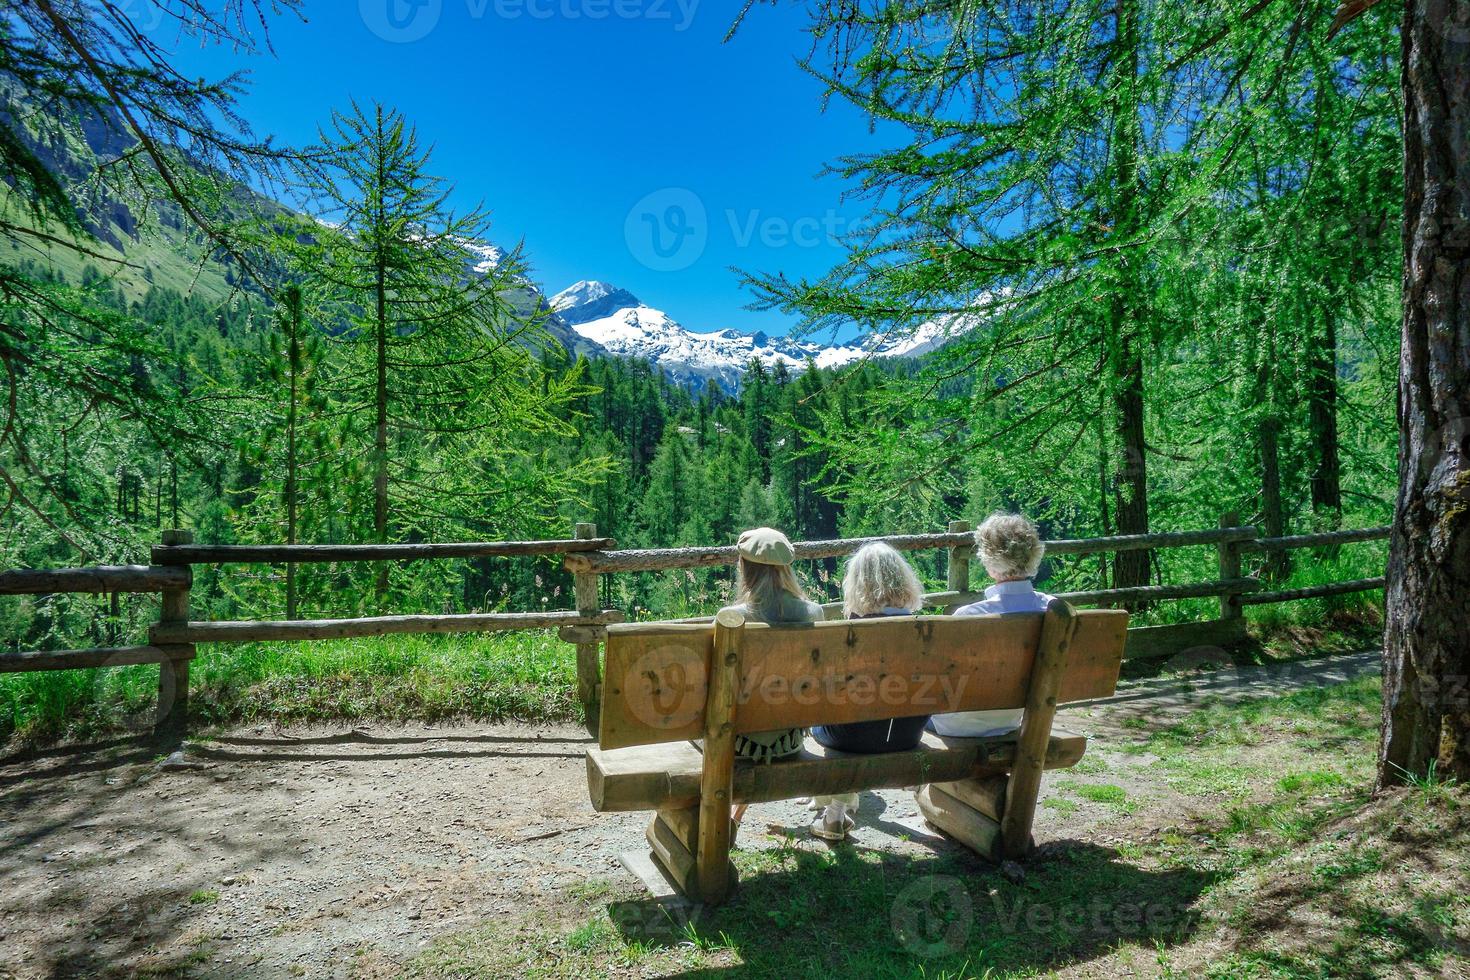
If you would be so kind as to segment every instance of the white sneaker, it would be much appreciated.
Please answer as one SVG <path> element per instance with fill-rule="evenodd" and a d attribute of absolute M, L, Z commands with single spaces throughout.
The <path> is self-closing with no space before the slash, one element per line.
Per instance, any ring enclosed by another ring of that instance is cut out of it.
<path fill-rule="evenodd" d="M 839 803 L 830 803 L 818 817 L 811 823 L 811 832 L 817 837 L 830 841 L 843 841 L 855 825 L 854 820 L 848 815 L 846 805 Z"/>

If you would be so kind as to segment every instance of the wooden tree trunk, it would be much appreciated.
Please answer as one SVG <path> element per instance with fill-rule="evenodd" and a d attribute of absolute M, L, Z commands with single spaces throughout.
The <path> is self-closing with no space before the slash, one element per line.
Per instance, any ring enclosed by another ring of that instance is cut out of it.
<path fill-rule="evenodd" d="M 1115 432 L 1118 441 L 1113 479 L 1115 520 L 1118 534 L 1147 534 L 1149 527 L 1145 430 L 1144 370 L 1137 319 L 1138 282 L 1126 264 L 1121 265 L 1112 306 L 1112 336 L 1117 348 L 1113 353 Z M 1115 9 L 1116 81 L 1119 102 L 1111 140 L 1117 161 L 1114 181 L 1116 197 L 1115 222 L 1121 238 L 1125 238 L 1139 226 L 1139 151 L 1142 138 L 1141 108 L 1138 87 L 1140 38 L 1136 0 L 1119 0 Z M 1150 577 L 1151 552 L 1131 551 L 1117 554 L 1113 569 L 1113 587 L 1124 588 L 1147 585 Z"/>
<path fill-rule="evenodd" d="M 1329 311 L 1322 316 L 1321 331 L 1312 333 L 1307 360 L 1307 385 L 1309 442 L 1314 455 L 1310 489 L 1314 513 L 1331 527 L 1339 526 L 1342 508 L 1338 415 L 1337 332 L 1334 314 Z"/>
<path fill-rule="evenodd" d="M 288 334 L 288 370 L 289 374 L 287 424 L 287 468 L 284 494 L 285 498 L 287 523 L 287 545 L 297 544 L 298 476 L 298 396 L 302 363 L 302 350 L 300 333 L 302 316 L 301 295 L 299 288 L 292 287 L 286 291 L 284 303 Z M 286 619 L 297 620 L 296 563 L 286 563 Z"/>
<path fill-rule="evenodd" d="M 1470 138 L 1470 3 L 1441 0 L 1408 0 L 1402 36 L 1405 107 L 1405 286 L 1399 402 L 1400 482 L 1388 570 L 1384 678 L 1384 710 L 1378 774 L 1380 786 L 1402 782 L 1408 775 L 1425 775 L 1437 757 L 1444 773 L 1470 780 L 1470 715 L 1465 678 L 1470 674 Z"/>
<path fill-rule="evenodd" d="M 1115 396 L 1118 446 L 1114 477 L 1114 505 L 1117 534 L 1148 534 L 1149 526 L 1144 416 L 1145 410 L 1142 362 L 1131 341 L 1126 341 L 1119 373 L 1120 388 Z M 1113 588 L 1126 588 L 1147 585 L 1150 577 L 1150 551 L 1120 551 L 1113 561 Z"/>

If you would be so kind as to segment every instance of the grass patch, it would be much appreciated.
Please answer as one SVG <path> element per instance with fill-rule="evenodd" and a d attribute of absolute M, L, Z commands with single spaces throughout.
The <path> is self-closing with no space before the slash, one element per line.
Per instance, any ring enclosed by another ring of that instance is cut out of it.
<path fill-rule="evenodd" d="M 582 710 L 575 697 L 575 649 L 548 632 L 472 636 L 406 636 L 299 643 L 203 646 L 192 668 L 191 719 L 200 727 L 264 721 L 283 723 L 349 720 L 432 721 L 468 717 L 485 720 L 580 721 Z M 157 691 L 158 667 L 140 666 L 92 670 L 0 675 L 0 741 L 38 743 L 66 738 L 89 739 L 116 732 L 145 730 L 151 725 Z"/>
<path fill-rule="evenodd" d="M 188 896 L 189 903 L 193 905 L 203 905 L 215 903 L 220 899 L 220 892 L 212 890 L 196 890 Z"/>
<path fill-rule="evenodd" d="M 796 843 L 734 854 L 742 885 L 729 906 L 671 911 L 630 886 L 599 883 L 569 892 L 549 920 L 533 926 L 507 924 L 441 941 L 409 965 L 409 975 L 426 978 L 503 976 L 578 977 L 627 972 L 644 975 L 773 977 L 818 976 L 985 978 L 1032 977 L 1059 970 L 1084 976 L 1270 977 L 1307 978 L 1401 975 L 1470 976 L 1470 792 L 1435 778 L 1390 794 L 1372 795 L 1378 681 L 1370 679 L 1241 705 L 1210 707 L 1142 740 L 1158 762 L 1114 763 L 1110 783 L 1058 778 L 1043 805 L 1068 815 L 1089 802 L 1117 811 L 1104 836 L 1053 842 L 1018 884 L 969 855 L 903 855 L 848 845 L 816 849 Z"/>

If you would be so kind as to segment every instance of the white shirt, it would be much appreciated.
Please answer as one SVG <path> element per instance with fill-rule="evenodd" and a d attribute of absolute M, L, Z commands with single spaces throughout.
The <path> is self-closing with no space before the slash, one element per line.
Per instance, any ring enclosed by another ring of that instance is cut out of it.
<path fill-rule="evenodd" d="M 956 610 L 954 616 L 964 616 L 1044 612 L 1053 597 L 1037 591 L 1030 579 L 999 583 L 985 589 L 985 599 Z M 932 726 L 937 735 L 950 737 L 976 737 L 1001 734 L 1018 729 L 1024 710 L 1019 709 L 961 712 L 935 715 L 932 720 Z"/>

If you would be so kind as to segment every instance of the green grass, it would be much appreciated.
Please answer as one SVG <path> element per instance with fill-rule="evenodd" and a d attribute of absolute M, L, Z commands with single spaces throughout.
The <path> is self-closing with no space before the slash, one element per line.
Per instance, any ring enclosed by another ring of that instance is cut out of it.
<path fill-rule="evenodd" d="M 1470 798 L 1444 779 L 1429 779 L 1396 794 L 1372 795 L 1378 682 L 1372 679 L 1230 706 L 1214 706 L 1142 738 L 1142 750 L 1157 760 L 1108 765 L 1107 783 L 1070 775 L 1055 779 L 1045 806 L 1080 822 L 1089 803 L 1111 809 L 1105 827 L 1053 844 L 1017 884 L 980 859 L 949 855 L 904 855 L 850 845 L 816 849 L 781 840 L 775 848 L 734 852 L 741 884 L 731 905 L 672 912 L 630 886 L 601 882 L 568 891 L 560 908 L 535 910 L 527 919 L 494 922 L 438 942 L 408 965 L 407 975 L 425 978 L 597 976 L 619 971 L 648 975 L 769 977 L 822 976 L 961 978 L 1031 977 L 1070 967 L 1085 976 L 1270 977 L 1461 975 L 1470 941 Z"/>
<path fill-rule="evenodd" d="M 578 720 L 582 713 L 575 697 L 575 649 L 547 632 L 445 637 L 398 636 L 373 639 L 200 647 L 191 676 L 191 716 L 202 727 L 259 721 L 284 723 L 367 719 L 401 721 L 471 717 L 484 720 Z M 0 739 L 38 743 L 61 738 L 89 738 L 124 730 L 147 730 L 156 702 L 158 667 L 144 666 L 93 670 L 0 675 Z"/>

